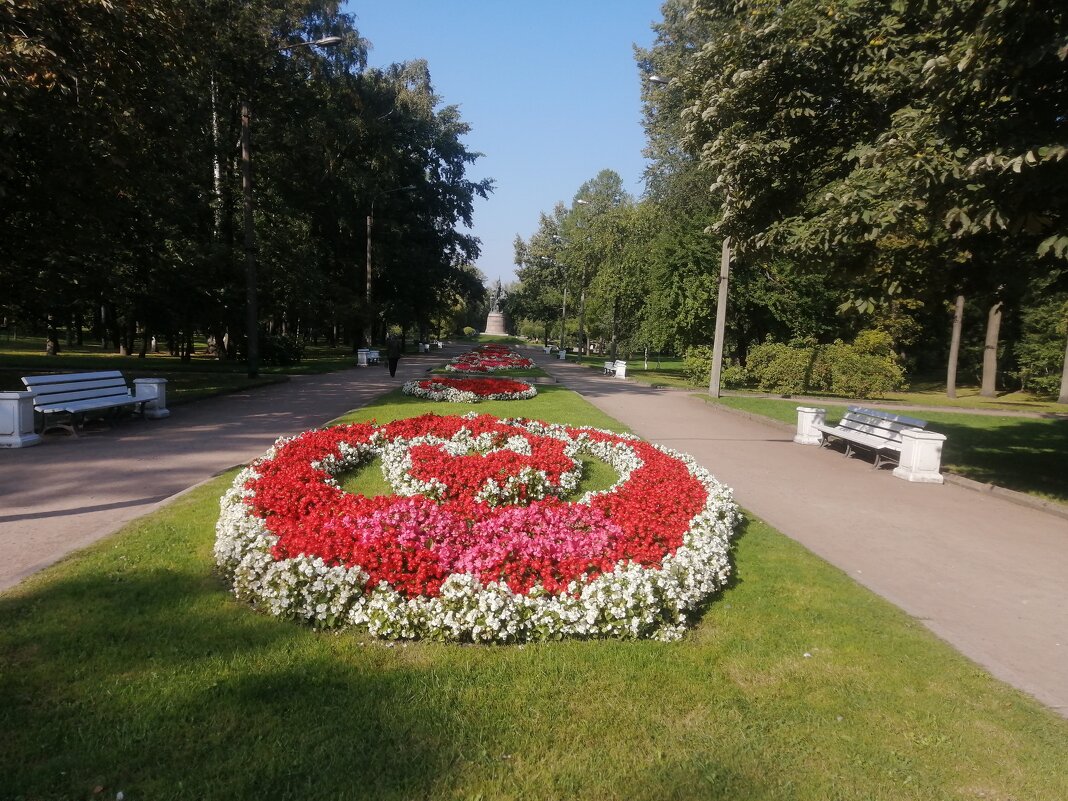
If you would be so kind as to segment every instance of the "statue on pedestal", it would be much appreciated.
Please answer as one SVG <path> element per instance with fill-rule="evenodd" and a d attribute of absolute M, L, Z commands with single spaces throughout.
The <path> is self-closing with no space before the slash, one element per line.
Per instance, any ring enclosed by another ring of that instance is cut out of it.
<path fill-rule="evenodd" d="M 493 335 L 506 335 L 505 322 L 504 314 L 502 313 L 500 308 L 502 298 L 505 294 L 502 287 L 500 279 L 497 279 L 495 286 L 491 291 L 491 307 L 486 324 L 485 333 Z"/>

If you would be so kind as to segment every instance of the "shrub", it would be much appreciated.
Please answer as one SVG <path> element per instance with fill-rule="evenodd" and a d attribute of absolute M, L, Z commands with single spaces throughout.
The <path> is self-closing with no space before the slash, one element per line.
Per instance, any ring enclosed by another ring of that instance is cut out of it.
<path fill-rule="evenodd" d="M 905 387 L 904 374 L 893 353 L 883 356 L 858 351 L 855 345 L 837 344 L 827 349 L 827 359 L 830 369 L 830 384 L 829 389 L 833 394 L 854 398 L 869 398 L 879 396 Z"/>
<path fill-rule="evenodd" d="M 828 392 L 849 397 L 868 398 L 905 387 L 904 374 L 892 347 L 892 340 L 885 331 L 862 331 L 850 345 L 838 340 L 829 346 L 807 341 L 785 344 L 768 341 L 749 350 L 746 369 L 750 382 L 761 390 L 781 394 L 797 394 L 805 392 Z"/>
<path fill-rule="evenodd" d="M 472 337 L 476 335 L 477 331 L 473 327 L 469 326 L 464 326 L 463 331 L 464 335 L 468 337 Z"/>
<path fill-rule="evenodd" d="M 1023 389 L 1040 395 L 1057 396 L 1060 388 L 1061 375 L 1065 354 L 1065 336 L 1068 332 L 1068 295 L 1055 294 L 1023 313 L 1021 337 L 1015 349 L 1020 371 L 1014 375 L 1020 380 Z"/>
<path fill-rule="evenodd" d="M 691 346 L 683 355 L 683 371 L 687 381 L 696 386 L 707 385 L 711 369 L 713 349 L 708 345 Z"/>
<path fill-rule="evenodd" d="M 748 381 L 747 369 L 736 363 L 732 363 L 723 369 L 721 376 L 721 382 L 723 387 L 731 389 L 741 388 L 747 385 Z"/>
<path fill-rule="evenodd" d="M 286 334 L 276 334 L 260 333 L 260 362 L 265 365 L 278 366 L 286 366 L 299 363 L 303 359 L 305 345 L 302 339 Z"/>

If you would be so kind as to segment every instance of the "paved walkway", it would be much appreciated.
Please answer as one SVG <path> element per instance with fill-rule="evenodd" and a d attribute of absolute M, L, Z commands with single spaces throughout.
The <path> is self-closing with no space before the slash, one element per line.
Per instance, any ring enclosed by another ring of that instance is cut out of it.
<path fill-rule="evenodd" d="M 948 642 L 997 676 L 1068 716 L 1068 520 L 958 486 L 915 484 L 894 478 L 889 470 L 874 471 L 864 460 L 847 459 L 824 449 L 793 444 L 791 432 L 714 407 L 687 391 L 660 389 L 600 375 L 589 368 L 534 355 L 557 379 L 646 439 L 687 452 L 731 488 L 742 506 L 915 617 Z"/>
<path fill-rule="evenodd" d="M 90 432 L 76 439 L 64 434 L 49 434 L 41 446 L 19 449 L 0 449 L 0 591 L 14 585 L 31 574 L 149 512 L 178 493 L 262 454 L 280 436 L 294 434 L 323 424 L 420 375 L 449 356 L 469 349 L 459 347 L 401 359 L 396 377 L 391 379 L 385 366 L 349 370 L 323 375 L 295 376 L 288 382 L 174 407 L 170 417 L 160 421 L 124 420 L 109 429 Z"/>
<path fill-rule="evenodd" d="M 647 439 L 688 452 L 734 489 L 741 505 L 906 611 L 998 677 L 1068 715 L 1068 521 L 960 487 L 911 484 L 824 450 L 795 445 L 786 431 L 718 409 L 683 391 L 658 389 L 602 376 L 582 366 L 545 359 L 539 352 L 534 355 L 558 379 Z M 183 490 L 262 453 L 276 437 L 319 425 L 420 374 L 448 351 L 403 359 L 396 380 L 378 368 L 294 378 L 290 383 L 175 408 L 169 420 L 124 423 L 111 430 L 76 440 L 50 436 L 42 447 L 0 452 L 0 591 L 68 553 L 106 535 Z"/>

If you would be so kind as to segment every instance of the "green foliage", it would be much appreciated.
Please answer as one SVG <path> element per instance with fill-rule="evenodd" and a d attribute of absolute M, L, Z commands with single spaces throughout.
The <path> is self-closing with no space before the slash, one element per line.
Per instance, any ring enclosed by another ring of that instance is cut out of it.
<path fill-rule="evenodd" d="M 683 358 L 683 372 L 689 382 L 696 386 L 708 385 L 713 355 L 711 346 L 699 345 L 688 348 L 685 352 Z"/>
<path fill-rule="evenodd" d="M 746 372 L 750 381 L 763 391 L 781 394 L 799 394 L 809 392 L 831 393 L 849 398 L 867 398 L 876 397 L 905 388 L 904 373 L 893 350 L 890 336 L 880 331 L 862 331 L 850 345 L 839 340 L 830 345 L 818 345 L 811 341 L 787 344 L 768 341 L 751 349 L 747 357 Z"/>
<path fill-rule="evenodd" d="M 721 372 L 721 384 L 723 388 L 732 389 L 738 389 L 746 386 L 749 381 L 749 377 L 747 369 L 736 362 L 731 364 L 724 366 Z"/>
<path fill-rule="evenodd" d="M 469 337 L 473 337 L 478 333 L 474 327 L 468 326 L 464 326 L 463 331 L 464 336 Z"/>
<path fill-rule="evenodd" d="M 60 3 L 22 0 L 0 3 L 0 197 L 5 211 L 0 246 L 0 314 L 39 328 L 46 322 L 91 327 L 114 347 L 156 334 L 183 341 L 244 330 L 246 246 L 257 255 L 259 317 L 285 323 L 285 329 L 348 339 L 366 322 L 424 327 L 457 304 L 477 303 L 483 289 L 462 266 L 478 256 L 478 241 L 468 233 L 475 197 L 486 197 L 493 183 L 466 174 L 478 157 L 461 144 L 470 127 L 434 91 L 427 64 L 419 60 L 372 69 L 366 68 L 366 41 L 336 0 L 208 2 L 86 0 Z M 254 241 L 244 242 L 239 108 L 249 105 L 255 196 Z M 373 206 L 371 281 L 366 281 L 367 217 Z M 337 47 L 291 46 L 337 36 Z"/>
<path fill-rule="evenodd" d="M 287 334 L 260 334 L 260 357 L 264 365 L 275 366 L 288 366 L 300 363 L 304 357 L 305 341 L 299 337 Z"/>
<path fill-rule="evenodd" d="M 1068 294 L 1060 293 L 1048 297 L 1023 312 L 1021 322 L 1021 335 L 1015 349 L 1019 369 L 1017 376 L 1023 389 L 1047 396 L 1055 396 L 1059 394 L 1062 371 L 1065 357 L 1065 344 L 1068 337 Z"/>

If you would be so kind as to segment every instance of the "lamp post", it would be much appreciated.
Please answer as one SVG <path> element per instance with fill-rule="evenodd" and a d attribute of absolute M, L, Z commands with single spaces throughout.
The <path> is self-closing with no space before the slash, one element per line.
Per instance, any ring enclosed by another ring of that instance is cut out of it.
<path fill-rule="evenodd" d="M 731 255 L 730 246 L 730 237 L 725 237 L 722 244 L 719 285 L 718 290 L 712 363 L 710 372 L 709 393 L 714 398 L 720 397 L 721 391 L 721 382 L 723 347 L 725 335 L 725 321 L 729 290 L 730 264 Z M 650 74 L 647 78 L 648 82 L 658 86 L 670 86 L 670 80 L 656 74 Z"/>
<path fill-rule="evenodd" d="M 588 355 L 588 344 L 586 339 L 584 327 L 585 305 L 586 259 L 582 258 L 581 263 L 580 298 L 579 303 L 578 344 L 580 352 L 584 355 Z M 577 205 L 588 206 L 592 205 L 589 201 L 579 198 L 575 201 Z"/>
<path fill-rule="evenodd" d="M 247 97 L 241 101 L 240 111 L 241 123 L 241 160 L 243 203 L 243 220 L 246 273 L 246 308 L 247 370 L 249 377 L 257 377 L 259 368 L 258 312 L 258 269 L 256 255 L 256 240 L 254 222 L 254 204 L 252 178 L 250 133 L 251 129 L 251 105 Z M 276 53 L 298 48 L 317 46 L 326 47 L 335 46 L 343 41 L 341 37 L 329 36 L 313 41 L 300 42 L 276 48 Z"/>
<path fill-rule="evenodd" d="M 560 282 L 563 290 L 562 301 L 560 340 L 559 350 L 562 352 L 566 351 L 565 339 L 566 323 L 567 291 L 567 269 L 566 265 L 551 259 L 550 263 L 559 268 L 561 277 Z M 555 242 L 564 245 L 568 244 L 563 238 L 557 235 L 552 235 L 551 239 Z"/>
<path fill-rule="evenodd" d="M 720 272 L 716 312 L 715 331 L 709 389 L 709 393 L 714 399 L 720 396 L 722 361 L 725 332 L 725 321 L 729 287 L 730 261 L 731 257 L 729 237 L 725 237 L 722 244 Z"/>
<path fill-rule="evenodd" d="M 409 185 L 379 192 L 372 196 L 369 213 L 366 219 L 366 259 L 365 298 L 366 314 L 363 334 L 366 347 L 370 347 L 372 342 L 373 326 L 372 304 L 373 290 L 372 247 L 372 232 L 375 201 L 380 197 L 402 191 L 409 191 L 415 189 L 415 185 Z"/>

